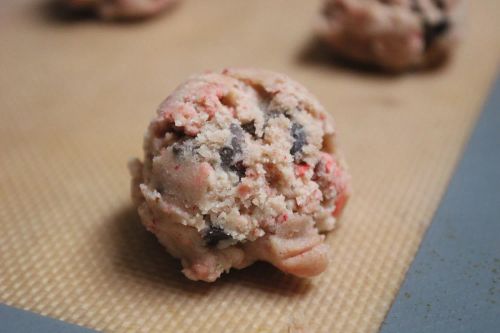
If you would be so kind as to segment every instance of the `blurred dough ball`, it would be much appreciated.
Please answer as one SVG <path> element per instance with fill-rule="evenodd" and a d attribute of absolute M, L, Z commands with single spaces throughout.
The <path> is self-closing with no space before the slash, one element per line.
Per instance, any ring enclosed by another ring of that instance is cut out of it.
<path fill-rule="evenodd" d="M 455 47 L 459 38 L 464 6 L 462 0 L 325 0 L 319 21 L 319 33 L 322 38 L 338 56 L 356 62 L 376 66 L 389 71 L 401 71 L 421 67 L 431 67 L 442 63 L 450 54 Z"/>
<path fill-rule="evenodd" d="M 101 18 L 109 20 L 124 19 L 138 19 L 145 18 L 156 15 L 170 7 L 180 0 L 62 0 L 66 7 L 72 10 L 91 10 L 96 12 Z"/>

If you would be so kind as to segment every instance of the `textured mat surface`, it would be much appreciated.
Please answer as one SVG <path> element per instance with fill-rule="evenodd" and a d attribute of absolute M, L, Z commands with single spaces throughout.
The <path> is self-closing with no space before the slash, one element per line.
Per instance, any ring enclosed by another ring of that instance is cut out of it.
<path fill-rule="evenodd" d="M 467 39 L 448 67 L 433 72 L 392 78 L 343 68 L 325 61 L 312 39 L 311 25 L 320 1 L 282 0 L 277 1 L 191 0 L 152 22 L 132 24 L 107 24 L 86 20 L 71 21 L 60 17 L 44 2 L 6 0 L 0 6 L 0 192 L 0 302 L 107 332 L 193 332 L 199 330 L 217 332 L 285 332 L 290 327 L 306 326 L 309 332 L 375 332 L 379 327 L 401 283 L 441 197 L 496 72 L 500 54 L 497 17 L 500 7 L 497 0 L 470 1 Z M 140 155 L 143 131 L 158 104 L 174 87 L 194 72 L 237 65 L 262 67 L 284 72 L 306 85 L 335 117 L 340 138 L 353 175 L 354 194 L 339 228 L 328 237 L 333 259 L 327 271 L 317 279 L 301 280 L 286 276 L 264 263 L 233 272 L 212 285 L 187 281 L 179 272 L 179 263 L 167 255 L 153 237 L 142 228 L 129 200 L 129 178 L 125 165 L 128 157 Z"/>

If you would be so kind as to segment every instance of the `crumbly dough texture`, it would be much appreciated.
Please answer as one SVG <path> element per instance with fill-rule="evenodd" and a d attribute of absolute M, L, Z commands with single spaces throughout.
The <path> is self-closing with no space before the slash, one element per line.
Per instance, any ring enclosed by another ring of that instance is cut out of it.
<path fill-rule="evenodd" d="M 420 67 L 430 67 L 441 63 L 445 60 L 456 45 L 461 33 L 461 26 L 463 19 L 463 0 L 325 0 L 324 6 L 320 16 L 318 30 L 321 37 L 337 55 L 358 62 L 378 66 L 389 71 L 400 71 Z"/>
<path fill-rule="evenodd" d="M 176 3 L 179 0 L 62 0 L 63 2 L 69 9 L 78 11 L 85 10 L 91 10 L 96 12 L 101 18 L 109 20 L 122 19 L 137 19 L 149 17 L 159 13 Z"/>
<path fill-rule="evenodd" d="M 322 272 L 328 263 L 327 250 L 322 232 L 332 230 L 348 198 L 348 175 L 335 147 L 333 124 L 321 105 L 305 88 L 283 75 L 267 71 L 250 69 L 229 69 L 219 73 L 209 73 L 193 77 L 174 91 L 160 106 L 146 133 L 144 143 L 144 161 L 134 160 L 129 165 L 132 175 L 132 195 L 143 223 L 159 240 L 173 256 L 181 259 L 184 275 L 193 280 L 213 281 L 232 267 L 243 268 L 258 260 L 269 262 L 283 271 L 302 277 L 314 276 Z"/>

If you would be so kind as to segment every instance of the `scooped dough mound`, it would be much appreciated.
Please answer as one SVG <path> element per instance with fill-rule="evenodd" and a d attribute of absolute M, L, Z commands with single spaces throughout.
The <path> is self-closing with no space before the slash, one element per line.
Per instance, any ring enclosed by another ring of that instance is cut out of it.
<path fill-rule="evenodd" d="M 213 281 L 232 267 L 243 268 L 258 260 L 267 261 L 283 271 L 301 277 L 315 276 L 325 270 L 328 260 L 328 248 L 321 233 L 332 230 L 348 198 L 348 175 L 335 147 L 333 122 L 317 100 L 303 87 L 284 75 L 256 69 L 229 69 L 219 73 L 210 73 L 192 77 L 173 92 L 160 106 L 145 135 L 144 146 L 144 161 L 134 160 L 129 164 L 132 175 L 132 195 L 143 223 L 159 240 L 173 256 L 181 259 L 184 275 L 193 280 Z"/>
<path fill-rule="evenodd" d="M 319 34 L 337 55 L 357 62 L 378 66 L 389 71 L 401 71 L 414 68 L 434 66 L 443 62 L 449 55 L 455 47 L 460 36 L 463 12 L 463 0 L 326 0 L 319 21 Z"/>

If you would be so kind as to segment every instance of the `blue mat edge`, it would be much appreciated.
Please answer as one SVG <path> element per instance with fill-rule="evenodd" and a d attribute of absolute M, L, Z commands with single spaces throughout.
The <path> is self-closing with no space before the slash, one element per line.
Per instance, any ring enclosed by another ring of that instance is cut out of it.
<path fill-rule="evenodd" d="M 41 315 L 28 311 L 12 307 L 4 304 L 0 304 L 0 333 L 82 333 L 96 333 L 96 331 L 76 325 Z"/>
<path fill-rule="evenodd" d="M 489 96 L 446 192 L 440 204 L 395 300 L 380 329 L 380 333 L 400 333 L 437 332 L 441 333 L 500 332 L 500 78 L 497 77 Z"/>

